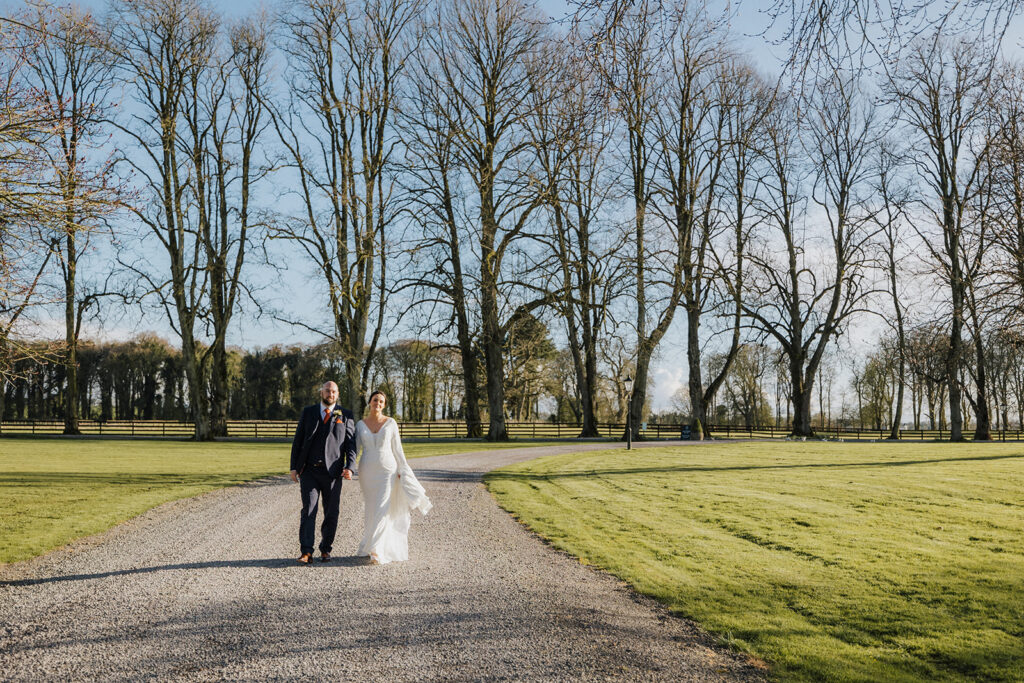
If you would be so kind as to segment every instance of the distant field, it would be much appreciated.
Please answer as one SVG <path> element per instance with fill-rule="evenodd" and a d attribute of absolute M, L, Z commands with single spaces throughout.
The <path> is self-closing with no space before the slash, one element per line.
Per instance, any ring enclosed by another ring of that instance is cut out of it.
<path fill-rule="evenodd" d="M 649 449 L 629 454 L 605 451 L 543 458 L 493 472 L 485 479 L 503 507 L 557 547 L 609 571 L 710 630 L 735 647 L 767 659 L 777 679 L 813 681 L 1024 681 L 1024 446 L 1017 444 L 888 444 L 758 443 Z"/>
<path fill-rule="evenodd" d="M 207 444 L 167 441 L 125 441 L 0 438 L 0 563 L 23 560 L 60 546 L 76 538 L 97 533 L 167 501 L 193 496 L 210 490 L 287 472 L 289 453 L 288 444 L 231 442 Z M 408 458 L 484 450 L 494 447 L 515 447 L 545 445 L 541 443 L 488 444 L 480 442 L 406 444 Z"/>

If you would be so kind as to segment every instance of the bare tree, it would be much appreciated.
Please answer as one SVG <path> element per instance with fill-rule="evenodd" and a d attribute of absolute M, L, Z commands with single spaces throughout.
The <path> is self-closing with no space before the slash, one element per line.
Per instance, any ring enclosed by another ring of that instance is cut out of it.
<path fill-rule="evenodd" d="M 684 253 L 672 239 L 657 232 L 671 232 L 671 227 L 652 221 L 655 186 L 657 113 L 661 105 L 667 66 L 663 50 L 664 18 L 654 0 L 641 0 L 629 8 L 614 34 L 614 40 L 602 46 L 598 56 L 606 87 L 614 98 L 615 108 L 623 128 L 627 173 L 628 195 L 632 205 L 628 237 L 631 249 L 631 297 L 635 303 L 634 330 L 636 337 L 635 380 L 629 410 L 634 437 L 638 437 L 646 401 L 651 361 L 655 351 L 670 326 L 683 295 Z"/>
<path fill-rule="evenodd" d="M 735 11 L 758 11 L 765 20 L 764 36 L 786 45 L 788 49 L 788 71 L 801 77 L 823 73 L 837 48 L 848 55 L 859 55 L 862 62 L 869 58 L 884 61 L 924 34 L 937 29 L 957 31 L 1001 40 L 1015 17 L 1024 9 L 1023 0 L 959 0 L 955 2 L 938 3 L 933 0 L 772 0 L 768 3 L 739 0 Z M 615 36 L 627 20 L 628 14 L 639 0 L 569 0 L 567 4 L 572 8 L 568 19 L 574 25 L 596 23 L 595 42 Z M 667 0 L 657 0 L 658 7 L 663 10 L 673 4 Z M 730 3 L 726 3 L 727 10 L 734 10 Z"/>
<path fill-rule="evenodd" d="M 950 411 L 951 441 L 963 440 L 963 424 L 960 377 L 963 360 L 963 331 L 970 276 L 974 271 L 964 259 L 969 227 L 969 208 L 984 179 L 984 163 L 991 141 L 984 133 L 985 118 L 992 105 L 991 72 L 995 57 L 976 41 L 950 40 L 937 33 L 929 39 L 918 42 L 889 86 L 899 102 L 902 119 L 919 142 L 912 150 L 915 168 L 931 192 L 931 201 L 925 205 L 930 224 L 938 229 L 937 236 L 921 228 L 923 242 L 936 268 L 936 275 L 950 290 L 950 342 L 946 361 Z"/>
<path fill-rule="evenodd" d="M 773 359 L 775 414 L 775 426 L 791 426 L 791 411 L 792 401 L 791 380 L 787 361 L 784 353 L 776 352 Z M 782 404 L 785 404 L 785 420 L 782 419 Z"/>
<path fill-rule="evenodd" d="M 882 340 L 867 356 L 857 378 L 857 388 L 861 427 L 867 426 L 872 429 L 881 431 L 891 420 L 895 387 L 893 368 L 894 357 L 888 344 Z"/>
<path fill-rule="evenodd" d="M 77 351 L 84 315 L 104 294 L 96 289 L 80 288 L 79 266 L 94 231 L 101 226 L 101 218 L 117 206 L 120 188 L 113 185 L 109 159 L 94 161 L 91 156 L 102 154 L 99 148 L 109 131 L 103 122 L 109 111 L 114 68 L 105 31 L 91 15 L 75 9 L 59 9 L 42 2 L 24 15 L 26 33 L 24 37 L 34 84 L 58 125 L 57 133 L 46 147 L 60 204 L 48 221 L 57 245 L 56 258 L 61 270 L 65 319 L 64 365 L 66 374 L 66 388 L 64 394 L 64 434 L 79 434 L 79 390 Z"/>
<path fill-rule="evenodd" d="M 884 316 L 895 335 L 896 367 L 894 371 L 897 382 L 894 415 L 890 429 L 889 439 L 898 439 L 905 398 L 907 371 L 906 301 L 905 284 L 900 274 L 905 273 L 906 249 L 905 240 L 906 210 L 910 202 L 909 186 L 900 182 L 899 172 L 902 161 L 899 154 L 889 147 L 883 145 L 879 150 L 878 170 L 875 181 L 875 188 L 880 205 L 872 217 L 879 227 L 878 238 L 880 265 L 885 274 L 886 286 L 892 308 L 892 317 Z"/>
<path fill-rule="evenodd" d="M 769 116 L 765 132 L 763 212 L 776 241 L 766 242 L 748 257 L 752 267 L 749 294 L 743 300 L 744 312 L 765 336 L 775 337 L 788 361 L 794 415 L 792 434 L 805 437 L 812 435 L 811 406 L 815 377 L 825 351 L 855 315 L 863 312 L 863 301 L 870 292 L 864 279 L 868 265 L 868 215 L 862 188 L 869 173 L 868 156 L 874 136 L 873 111 L 858 101 L 856 84 L 838 77 L 822 86 L 805 111 L 811 120 L 806 140 L 801 144 L 795 122 L 797 110 L 794 102 L 783 103 Z M 802 207 L 808 183 L 811 197 L 827 225 L 815 231 Z M 782 259 L 773 257 L 781 249 Z"/>
<path fill-rule="evenodd" d="M 626 388 L 625 381 L 626 377 L 635 377 L 635 350 L 628 347 L 625 342 L 624 336 L 612 334 L 605 337 L 602 341 L 600 351 L 603 363 L 608 369 L 608 383 L 609 405 L 606 409 L 610 419 L 615 422 L 622 423 L 626 421 L 629 405 L 630 395 Z"/>
<path fill-rule="evenodd" d="M 149 254 L 126 264 L 144 286 L 143 296 L 155 296 L 182 344 L 182 357 L 189 388 L 190 407 L 197 441 L 214 438 L 208 390 L 210 360 L 213 350 L 222 346 L 231 313 L 247 240 L 245 234 L 227 228 L 238 207 L 229 203 L 224 151 L 225 138 L 237 123 L 230 102 L 230 66 L 221 51 L 219 19 L 197 0 L 125 0 L 113 6 L 114 44 L 118 45 L 119 67 L 134 103 L 129 118 L 118 127 L 134 144 L 118 160 L 142 180 L 142 198 L 131 210 L 149 238 L 156 239 L 163 248 L 168 262 L 156 264 Z M 215 329 L 213 344 L 203 343 L 205 323 Z M 241 137 L 252 132 L 241 125 Z M 219 319 L 207 318 L 215 308 Z"/>
<path fill-rule="evenodd" d="M 459 353 L 463 388 L 464 417 L 468 437 L 482 437 L 481 398 L 479 389 L 478 304 L 475 299 L 472 272 L 467 264 L 472 262 L 471 239 L 465 239 L 463 225 L 472 220 L 462 182 L 463 169 L 456 138 L 466 126 L 458 115 L 457 94 L 442 85 L 438 61 L 422 49 L 414 54 L 407 105 L 400 114 L 399 125 L 406 148 L 405 185 L 409 202 L 409 215 L 419 232 L 408 247 L 417 271 L 400 280 L 400 287 L 412 287 L 418 302 L 427 306 L 434 321 L 440 320 L 441 331 L 453 331 Z"/>
<path fill-rule="evenodd" d="M 782 30 L 781 40 L 789 46 L 791 67 L 804 71 L 813 70 L 815 63 L 841 46 L 845 53 L 885 59 L 897 54 L 920 36 L 936 30 L 978 34 L 1001 39 L 1012 20 L 1024 7 L 1022 0 L 965 0 L 948 3 L 937 3 L 932 0 L 774 0 L 762 9 L 773 26 Z"/>
<path fill-rule="evenodd" d="M 446 129 L 452 136 L 454 154 L 463 175 L 457 181 L 464 184 L 473 219 L 466 226 L 466 239 L 475 248 L 479 270 L 475 280 L 479 305 L 480 326 L 479 343 L 483 355 L 489 420 L 488 440 L 507 440 L 503 354 L 505 333 L 519 318 L 551 300 L 546 294 L 527 301 L 516 295 L 521 283 L 528 278 L 529 259 L 516 251 L 535 212 L 545 199 L 545 189 L 537 187 L 529 161 L 533 157 L 526 128 L 531 90 L 541 68 L 552 68 L 534 59 L 545 38 L 539 18 L 520 0 L 492 3 L 481 0 L 457 0 L 440 8 L 434 25 L 424 34 L 423 48 L 430 78 L 446 93 Z M 509 277 L 510 257 L 519 259 L 515 274 Z"/>
<path fill-rule="evenodd" d="M 726 378 L 741 345 L 743 270 L 750 228 L 746 220 L 751 200 L 746 192 L 748 167 L 753 153 L 753 136 L 760 120 L 771 107 L 772 94 L 747 64 L 720 49 L 721 35 L 709 17 L 699 12 L 689 12 L 683 7 L 670 44 L 674 57 L 666 88 L 668 106 L 663 108 L 657 124 L 659 153 L 657 188 L 662 201 L 653 208 L 672 229 L 682 262 L 682 302 L 687 324 L 688 385 L 693 418 L 706 426 L 708 404 Z M 701 331 L 711 317 L 723 320 L 728 343 L 715 372 L 705 380 L 702 371 L 702 358 L 707 341 Z M 710 438 L 709 428 L 702 431 Z"/>
<path fill-rule="evenodd" d="M 53 183 L 45 150 L 47 145 L 59 132 L 59 124 L 46 102 L 31 85 L 28 78 L 30 51 L 19 33 L 21 26 L 4 21 L 0 25 L 0 395 L 6 391 L 7 384 L 25 364 L 20 361 L 52 356 L 55 351 L 51 345 L 30 344 L 27 333 L 33 308 L 44 302 L 40 294 L 40 284 L 57 246 L 41 236 L 40 230 L 59 207 L 59 195 Z M 42 39 L 38 36 L 32 46 Z"/>
<path fill-rule="evenodd" d="M 760 344 L 742 344 L 733 362 L 731 371 L 722 385 L 734 418 L 740 421 L 736 423 L 748 428 L 764 424 L 771 415 L 763 385 L 763 378 L 771 369 L 770 349 Z M 717 356 L 715 365 L 720 367 L 725 361 L 725 357 Z"/>
<path fill-rule="evenodd" d="M 288 319 L 338 341 L 345 369 L 340 398 L 358 412 L 363 408 L 371 364 L 383 326 L 388 285 L 388 230 L 398 210 L 393 185 L 396 98 L 409 47 L 405 37 L 418 5 L 408 0 L 375 0 L 361 5 L 338 0 L 303 0 L 286 14 L 287 102 L 273 109 L 273 124 L 285 150 L 288 171 L 293 175 L 301 212 L 275 225 L 274 238 L 292 240 L 324 277 L 323 294 L 330 306 L 333 330 L 326 330 Z"/>
<path fill-rule="evenodd" d="M 583 48 L 573 40 L 560 49 L 553 47 L 550 58 L 564 66 L 560 79 L 545 82 L 551 91 L 537 91 L 532 100 L 530 132 L 545 185 L 549 190 L 545 204 L 550 220 L 551 232 L 540 238 L 552 255 L 545 265 L 550 272 L 545 288 L 565 326 L 569 355 L 575 374 L 573 383 L 579 398 L 579 410 L 582 421 L 580 437 L 598 437 L 597 404 L 599 382 L 599 345 L 611 312 L 611 305 L 621 291 L 623 276 L 622 259 L 617 257 L 618 242 L 603 213 L 615 180 L 609 164 L 607 149 L 613 134 L 607 100 L 599 91 L 597 77 L 578 53 Z"/>
<path fill-rule="evenodd" d="M 992 177 L 991 215 L 995 223 L 993 238 L 996 246 L 991 263 L 991 270 L 1009 305 L 1015 319 L 1024 315 L 1024 68 L 1017 66 L 1006 66 L 1001 70 L 995 105 L 992 110 L 995 117 L 992 153 L 989 161 Z"/>
<path fill-rule="evenodd" d="M 269 28 L 266 16 L 258 15 L 235 24 L 228 31 L 227 55 L 217 65 L 214 78 L 203 91 L 195 93 L 198 101 L 207 103 L 205 112 L 193 108 L 187 118 L 195 139 L 204 141 L 193 147 L 194 161 L 206 170 L 196 176 L 197 183 L 208 177 L 207 198 L 198 202 L 206 217 L 200 217 L 200 234 L 209 280 L 208 325 L 212 329 L 210 379 L 211 429 L 214 436 L 226 436 L 229 392 L 227 334 L 241 299 L 248 291 L 243 271 L 255 224 L 252 198 L 255 186 L 269 171 L 258 150 L 268 123 L 264 104 L 268 87 L 270 61 Z M 200 135 L 200 127 L 205 127 L 207 132 Z"/>
<path fill-rule="evenodd" d="M 832 390 L 837 374 L 835 347 L 831 346 L 824 356 L 818 370 L 817 384 L 819 419 L 819 423 L 823 430 L 831 426 L 831 412 Z"/>

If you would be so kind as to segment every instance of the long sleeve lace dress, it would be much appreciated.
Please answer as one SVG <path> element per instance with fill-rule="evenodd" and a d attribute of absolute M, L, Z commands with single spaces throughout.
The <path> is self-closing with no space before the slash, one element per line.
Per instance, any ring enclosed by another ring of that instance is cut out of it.
<path fill-rule="evenodd" d="M 375 434 L 362 420 L 356 426 L 357 450 L 359 454 L 358 474 L 365 505 L 364 534 L 357 552 L 359 556 L 370 556 L 380 564 L 408 560 L 408 536 L 411 510 L 419 509 L 424 516 L 431 509 L 432 504 L 408 464 L 402 446 L 397 422 L 389 417 Z"/>

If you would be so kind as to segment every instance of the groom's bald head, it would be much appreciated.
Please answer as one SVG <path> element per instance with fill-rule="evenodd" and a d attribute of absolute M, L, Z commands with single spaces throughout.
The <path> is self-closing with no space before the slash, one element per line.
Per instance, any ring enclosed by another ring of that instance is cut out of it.
<path fill-rule="evenodd" d="M 338 385 L 332 381 L 327 381 L 321 386 L 320 393 L 323 403 L 326 405 L 331 405 L 337 403 L 339 392 Z"/>

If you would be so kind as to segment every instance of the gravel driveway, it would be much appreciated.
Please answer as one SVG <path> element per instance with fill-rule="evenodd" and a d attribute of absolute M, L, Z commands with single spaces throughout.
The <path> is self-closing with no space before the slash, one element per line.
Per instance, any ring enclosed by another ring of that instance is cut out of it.
<path fill-rule="evenodd" d="M 689 622 L 670 616 L 653 601 L 637 596 L 616 579 L 583 566 L 541 542 L 499 509 L 479 479 L 484 471 L 541 455 L 574 450 L 607 449 L 607 444 L 528 448 L 418 459 L 411 462 L 436 505 L 430 516 L 413 518 L 409 562 L 374 567 L 353 556 L 361 533 L 362 505 L 357 482 L 345 484 L 334 563 L 297 566 L 298 487 L 283 476 L 163 505 L 108 532 L 27 562 L 0 567 L 0 680 L 249 680 L 290 679 L 374 681 L 493 680 L 761 680 L 766 672 L 755 662 L 721 648 Z"/>

